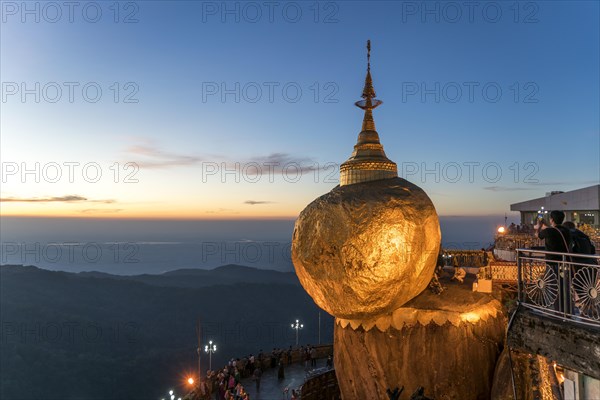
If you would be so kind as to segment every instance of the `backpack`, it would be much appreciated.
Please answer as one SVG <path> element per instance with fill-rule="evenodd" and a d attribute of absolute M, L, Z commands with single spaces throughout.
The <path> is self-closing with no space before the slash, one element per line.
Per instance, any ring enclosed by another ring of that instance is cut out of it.
<path fill-rule="evenodd" d="M 571 236 L 573 244 L 572 247 L 572 253 L 592 255 L 596 254 L 596 249 L 588 236 L 582 232 L 578 230 L 571 230 Z"/>
<path fill-rule="evenodd" d="M 596 251 L 595 247 L 588 236 L 584 233 L 578 230 L 570 230 L 572 243 L 572 253 L 581 254 L 591 255 L 595 255 Z M 583 266 L 581 264 L 597 265 L 597 261 L 591 258 L 577 257 L 573 257 L 572 261 L 579 264 L 575 265 L 576 270 L 580 269 Z"/>

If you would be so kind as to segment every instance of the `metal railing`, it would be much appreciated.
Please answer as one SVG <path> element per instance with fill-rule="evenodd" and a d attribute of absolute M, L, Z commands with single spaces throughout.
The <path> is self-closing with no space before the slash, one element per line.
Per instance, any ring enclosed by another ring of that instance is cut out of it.
<path fill-rule="evenodd" d="M 539 238 L 532 233 L 511 233 L 497 234 L 495 237 L 495 249 L 500 250 L 506 250 L 513 251 L 520 248 L 530 248 L 534 246 L 544 246 L 544 240 Z"/>
<path fill-rule="evenodd" d="M 600 327 L 600 256 L 568 253 L 561 253 L 527 249 L 517 249 L 518 298 L 521 305 L 537 310 L 545 314 L 581 323 Z"/>
<path fill-rule="evenodd" d="M 335 371 L 336 370 L 332 369 L 320 369 L 319 373 L 309 377 L 300 388 L 300 396 L 301 400 L 338 400 L 341 398 L 340 391 Z"/>

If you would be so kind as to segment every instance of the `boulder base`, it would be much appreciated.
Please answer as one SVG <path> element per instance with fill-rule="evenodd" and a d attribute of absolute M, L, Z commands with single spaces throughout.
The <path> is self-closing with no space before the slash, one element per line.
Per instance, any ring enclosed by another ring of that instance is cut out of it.
<path fill-rule="evenodd" d="M 387 400 L 386 389 L 405 386 L 400 399 L 408 399 L 418 386 L 425 387 L 425 395 L 440 400 L 447 399 L 474 400 L 490 398 L 495 367 L 503 345 L 506 322 L 500 303 L 489 295 L 470 291 L 466 286 L 453 285 L 440 295 L 435 295 L 427 291 L 392 313 L 372 320 L 350 320 L 336 319 L 334 338 L 334 358 L 336 373 L 343 399 L 376 399 Z"/>

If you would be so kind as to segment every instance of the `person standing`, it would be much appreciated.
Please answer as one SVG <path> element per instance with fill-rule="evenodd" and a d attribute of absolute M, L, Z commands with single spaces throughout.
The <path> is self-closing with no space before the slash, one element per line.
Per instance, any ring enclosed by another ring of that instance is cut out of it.
<path fill-rule="evenodd" d="M 263 366 L 263 361 L 265 357 L 265 356 L 262 349 L 261 349 L 257 357 L 258 367 L 262 368 Z"/>
<path fill-rule="evenodd" d="M 249 375 L 254 372 L 255 366 L 255 357 L 251 353 L 249 357 L 248 368 L 248 375 Z"/>
<path fill-rule="evenodd" d="M 292 346 L 290 345 L 288 350 L 287 353 L 287 362 L 289 366 L 292 362 Z"/>
<path fill-rule="evenodd" d="M 309 369 L 310 361 L 310 344 L 305 350 L 304 355 L 303 353 L 304 361 L 304 366 L 306 371 L 310 370 Z"/>
<path fill-rule="evenodd" d="M 332 368 L 333 366 L 333 360 L 331 356 L 332 355 L 329 355 L 326 362 L 326 366 L 329 368 Z"/>
<path fill-rule="evenodd" d="M 270 367 L 274 369 L 277 365 L 277 349 L 275 348 L 274 347 L 271 353 L 270 363 Z"/>
<path fill-rule="evenodd" d="M 282 380 L 285 379 L 284 366 L 284 364 L 283 357 L 280 357 L 278 363 L 278 380 Z"/>
<path fill-rule="evenodd" d="M 545 251 L 561 253 L 570 253 L 571 236 L 569 230 L 560 224 L 562 224 L 566 215 L 561 211 L 555 210 L 550 213 L 550 227 L 541 218 L 534 227 L 539 238 L 544 240 L 544 244 Z M 563 261 L 564 256 L 556 254 L 546 254 L 546 260 L 552 261 L 547 263 L 547 266 L 552 269 L 558 278 L 560 286 L 558 292 L 562 297 L 559 296 L 558 302 L 554 301 L 555 310 L 563 312 L 565 309 L 565 303 L 570 309 L 570 288 L 568 287 L 570 280 L 565 272 L 568 268 L 557 261 Z"/>
<path fill-rule="evenodd" d="M 550 226 L 548 226 L 542 218 L 534 228 L 538 231 L 538 237 L 545 240 L 545 251 L 566 253 L 569 252 L 569 244 L 571 241 L 571 236 L 568 229 L 561 225 L 564 220 L 564 212 L 555 210 L 550 213 Z M 562 261 L 562 256 L 558 255 L 547 255 L 545 259 L 558 261 Z"/>
<path fill-rule="evenodd" d="M 260 390 L 260 385 L 262 374 L 262 369 L 259 367 L 261 366 L 257 366 L 253 374 L 253 379 L 255 380 L 256 386 L 256 391 L 259 392 Z"/>

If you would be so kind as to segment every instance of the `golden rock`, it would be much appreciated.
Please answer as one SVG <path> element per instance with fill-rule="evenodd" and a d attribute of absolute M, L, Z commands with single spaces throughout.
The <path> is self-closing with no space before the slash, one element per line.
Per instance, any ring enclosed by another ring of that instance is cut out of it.
<path fill-rule="evenodd" d="M 375 127 L 372 111 L 383 103 L 376 98 L 370 71 L 370 40 L 367 44 L 367 73 L 361 101 L 355 103 L 364 113 L 362 128 L 351 156 L 340 168 L 340 185 L 311 203 L 301 213 L 295 225 L 292 246 L 292 259 L 301 284 L 319 306 L 336 317 L 355 320 L 366 319 L 395 310 L 416 296 L 427 287 L 434 273 L 441 237 L 438 217 L 432 202 L 421 188 L 397 176 L 397 165 L 387 158 Z"/>
<path fill-rule="evenodd" d="M 403 179 L 397 177 L 336 187 L 330 192 L 310 203 L 301 213 L 295 224 L 292 245 L 292 259 L 301 284 L 319 306 L 336 317 L 350 319 L 367 319 L 379 314 L 391 312 L 416 296 L 426 288 L 434 273 L 441 237 L 438 217 L 432 202 L 422 189 Z"/>

